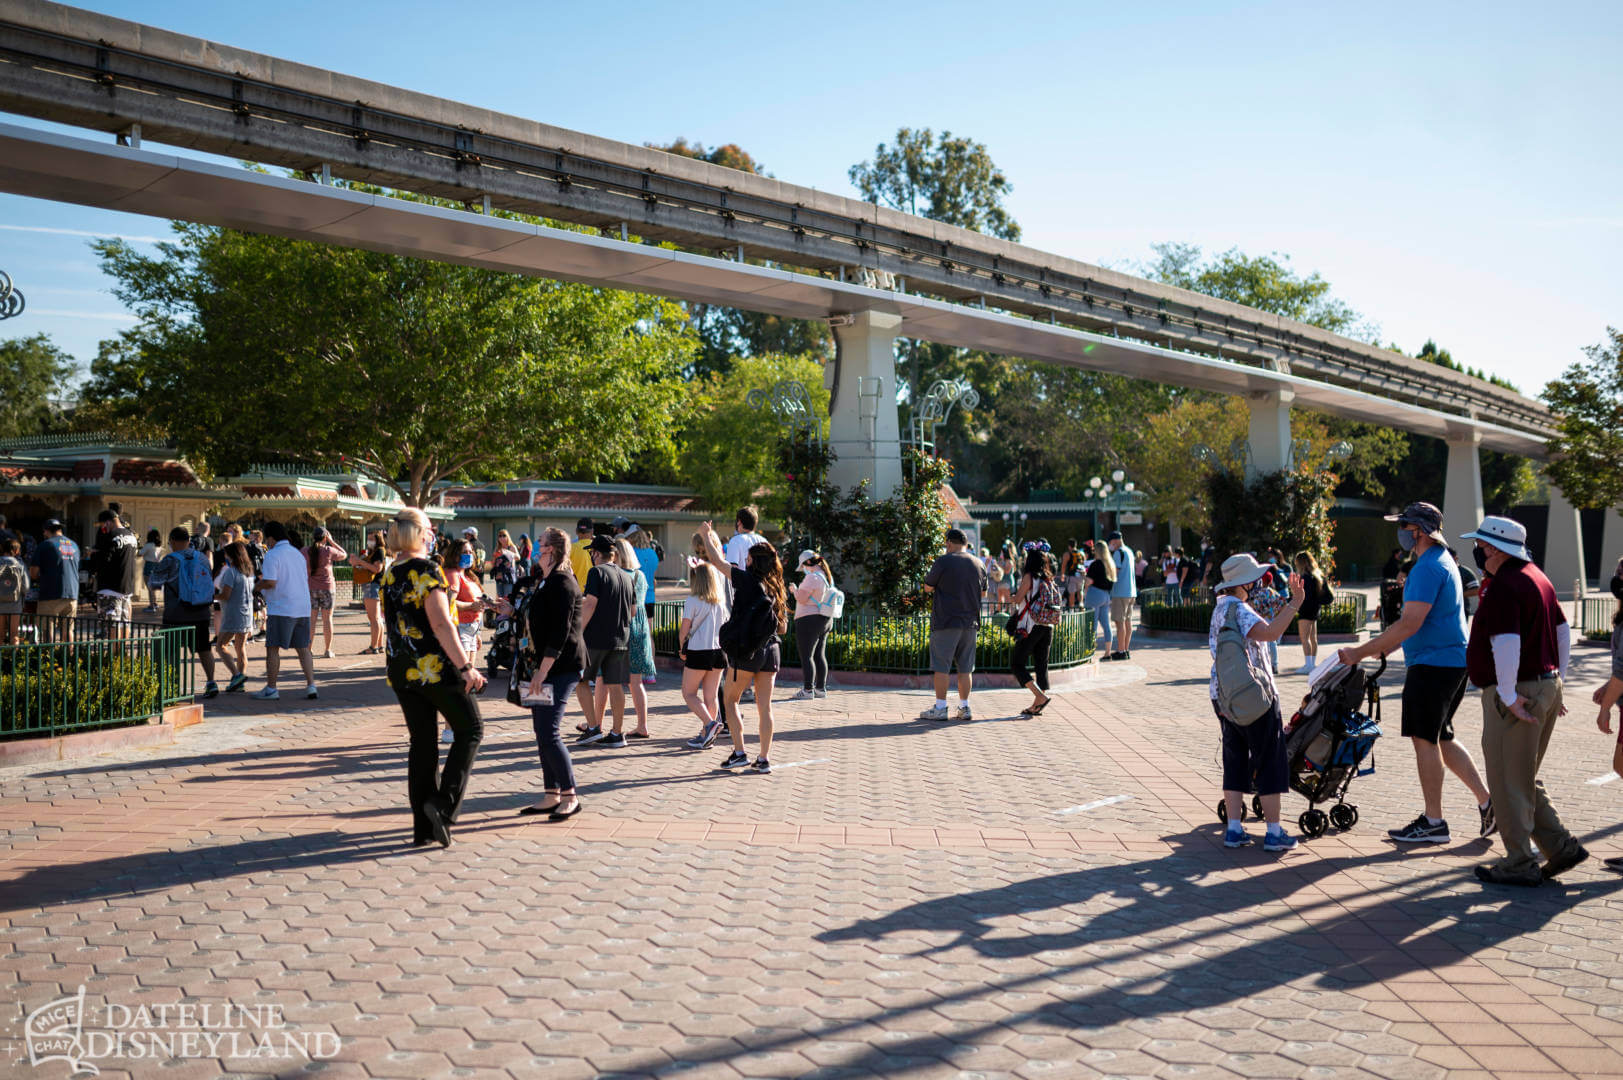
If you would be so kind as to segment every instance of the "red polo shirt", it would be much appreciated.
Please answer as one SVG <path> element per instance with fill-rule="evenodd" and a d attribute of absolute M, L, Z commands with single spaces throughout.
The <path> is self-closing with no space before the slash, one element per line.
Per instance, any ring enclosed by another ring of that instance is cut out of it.
<path fill-rule="evenodd" d="M 1567 621 L 1550 582 L 1536 565 L 1511 560 L 1483 582 L 1478 610 L 1471 627 L 1467 648 L 1468 680 L 1476 687 L 1492 687 L 1497 681 L 1490 641 L 1494 636 L 1516 634 L 1522 641 L 1517 682 L 1533 680 L 1560 667 L 1556 628 Z"/>

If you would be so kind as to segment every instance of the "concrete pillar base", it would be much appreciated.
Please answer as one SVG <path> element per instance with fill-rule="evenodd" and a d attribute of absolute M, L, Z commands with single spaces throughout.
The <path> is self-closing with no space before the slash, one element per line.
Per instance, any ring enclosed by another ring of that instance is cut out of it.
<path fill-rule="evenodd" d="M 1485 515 L 1479 452 L 1480 432 L 1474 428 L 1447 438 L 1447 459 L 1446 482 L 1442 507 L 1445 532 L 1451 544 L 1458 547 L 1457 538 L 1463 533 L 1474 529 Z"/>
<path fill-rule="evenodd" d="M 1559 596 L 1571 599 L 1575 594 L 1575 583 L 1586 580 L 1580 516 L 1578 511 L 1553 484 L 1550 488 L 1549 521 L 1543 556 L 1543 569 Z"/>
<path fill-rule="evenodd" d="M 834 327 L 839 367 L 832 388 L 834 400 L 830 426 L 830 447 L 836 455 L 830 474 L 831 483 L 845 489 L 867 480 L 872 498 L 887 499 L 901 486 L 902 478 L 894 344 L 902 323 L 901 315 L 875 311 L 855 313 L 847 325 Z"/>
<path fill-rule="evenodd" d="M 1250 412 L 1249 433 L 1250 452 L 1246 472 L 1248 482 L 1259 475 L 1285 470 L 1292 462 L 1290 410 L 1295 391 L 1284 389 L 1251 392 L 1246 397 Z"/>
<path fill-rule="evenodd" d="M 1617 569 L 1618 560 L 1623 557 L 1623 513 L 1614 508 L 1605 513 L 1599 564 L 1594 569 L 1597 590 L 1604 592 L 1608 590 L 1611 578 Z"/>

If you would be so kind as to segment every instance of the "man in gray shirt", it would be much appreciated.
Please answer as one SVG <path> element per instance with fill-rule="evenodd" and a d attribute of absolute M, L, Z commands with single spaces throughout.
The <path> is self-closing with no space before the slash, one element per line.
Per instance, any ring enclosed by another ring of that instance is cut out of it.
<path fill-rule="evenodd" d="M 980 599 L 986 585 L 984 565 L 967 550 L 967 537 L 960 529 L 952 528 L 946 532 L 946 553 L 937 559 L 925 577 L 925 588 L 932 593 L 930 659 L 935 695 L 935 705 L 920 714 L 921 719 L 951 720 L 946 701 L 950 673 L 956 663 L 959 707 L 956 717 L 960 720 L 973 719 L 969 703 L 974 667 L 976 638 L 980 620 Z"/>

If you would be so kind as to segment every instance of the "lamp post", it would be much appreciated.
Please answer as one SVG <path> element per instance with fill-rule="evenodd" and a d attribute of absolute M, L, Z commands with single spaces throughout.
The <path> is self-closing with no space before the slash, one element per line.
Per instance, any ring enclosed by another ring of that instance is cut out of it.
<path fill-rule="evenodd" d="M 1001 518 L 1004 525 L 1004 539 L 1013 546 L 1018 547 L 1019 537 L 1028 519 L 1028 514 L 1015 505 L 1010 510 L 1002 513 Z"/>

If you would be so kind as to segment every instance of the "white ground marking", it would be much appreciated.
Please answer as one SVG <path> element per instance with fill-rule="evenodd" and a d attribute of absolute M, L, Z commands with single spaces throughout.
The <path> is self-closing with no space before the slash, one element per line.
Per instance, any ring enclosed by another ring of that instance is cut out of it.
<path fill-rule="evenodd" d="M 822 758 L 824 759 L 810 759 L 802 761 L 773 766 L 773 771 L 822 763 L 828 763 L 834 759 Z"/>
<path fill-rule="evenodd" d="M 1080 805 L 1054 811 L 1056 814 L 1063 815 L 1088 811 L 1129 800 L 1133 796 L 1125 794 L 1119 794 Z"/>
<path fill-rule="evenodd" d="M 1607 774 L 1588 780 L 1587 783 L 1591 785 L 1599 785 L 1611 782 L 1619 778 L 1617 772 L 1608 772 Z"/>

